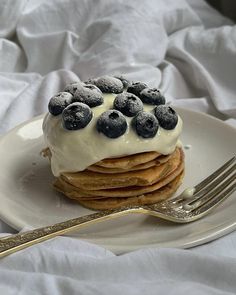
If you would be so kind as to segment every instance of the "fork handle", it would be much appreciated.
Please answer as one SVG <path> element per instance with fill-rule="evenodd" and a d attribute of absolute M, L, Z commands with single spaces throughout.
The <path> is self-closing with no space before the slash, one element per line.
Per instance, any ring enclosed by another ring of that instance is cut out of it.
<path fill-rule="evenodd" d="M 108 219 L 112 219 L 126 214 L 133 213 L 140 213 L 145 210 L 140 207 L 134 207 L 130 208 L 128 207 L 114 210 L 106 210 L 99 212 L 87 215 L 72 219 L 52 225 L 28 231 L 0 238 L 0 258 L 16 252 L 20 250 L 55 237 L 78 229 L 84 226 L 103 221 Z"/>

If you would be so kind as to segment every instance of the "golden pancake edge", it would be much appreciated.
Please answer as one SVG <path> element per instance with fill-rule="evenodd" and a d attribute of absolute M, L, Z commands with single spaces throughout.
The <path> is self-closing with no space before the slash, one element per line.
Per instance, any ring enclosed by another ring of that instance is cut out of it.
<path fill-rule="evenodd" d="M 110 209 L 114 209 L 125 206 L 152 204 L 168 198 L 172 196 L 182 182 L 184 171 L 184 154 L 182 148 L 176 148 L 172 154 L 166 156 L 153 152 L 149 155 L 142 153 L 121 158 L 106 159 L 95 164 L 80 172 L 74 173 L 62 173 L 55 181 L 54 188 L 68 197 L 79 202 L 82 205 L 88 208 L 96 210 Z M 100 167 L 95 171 L 92 167 Z M 106 164 L 103 167 L 104 163 L 109 163 L 110 167 Z M 108 169 L 112 169 L 112 172 L 107 172 Z M 122 158 L 123 165 L 119 163 Z"/>

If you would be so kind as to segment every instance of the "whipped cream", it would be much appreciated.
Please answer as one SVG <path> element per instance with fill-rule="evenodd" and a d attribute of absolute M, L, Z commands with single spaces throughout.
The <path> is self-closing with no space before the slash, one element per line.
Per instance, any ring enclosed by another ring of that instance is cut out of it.
<path fill-rule="evenodd" d="M 180 143 L 178 139 L 182 129 L 182 120 L 178 115 L 178 122 L 176 126 L 173 130 L 166 130 L 160 127 L 155 137 L 146 139 L 138 136 L 131 126 L 131 122 L 132 118 L 126 117 L 128 127 L 124 135 L 114 139 L 109 138 L 96 130 L 96 122 L 98 117 L 105 111 L 113 108 L 113 101 L 117 94 L 104 94 L 104 102 L 102 105 L 92 108 L 93 117 L 89 124 L 83 129 L 70 131 L 63 128 L 62 123 L 61 115 L 54 116 L 49 113 L 46 114 L 43 123 L 43 129 L 45 141 L 50 150 L 52 155 L 51 160 L 51 166 L 54 176 L 58 176 L 63 172 L 75 172 L 82 171 L 91 165 L 105 158 L 118 157 L 143 152 L 156 151 L 165 155 L 172 153 Z M 156 106 L 144 104 L 144 111 L 151 111 Z"/>

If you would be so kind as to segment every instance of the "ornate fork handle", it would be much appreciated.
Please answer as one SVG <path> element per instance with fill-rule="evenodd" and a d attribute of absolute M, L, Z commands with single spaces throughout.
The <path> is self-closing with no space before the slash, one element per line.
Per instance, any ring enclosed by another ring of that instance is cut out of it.
<path fill-rule="evenodd" d="M 109 219 L 115 218 L 125 214 L 136 213 L 144 213 L 144 209 L 140 207 L 125 207 L 125 208 L 114 210 L 107 210 L 72 219 L 49 226 L 44 227 L 17 234 L 4 237 L 0 239 L 0 258 L 1 258 L 10 254 L 38 243 L 66 233 L 77 229 L 81 227 Z"/>

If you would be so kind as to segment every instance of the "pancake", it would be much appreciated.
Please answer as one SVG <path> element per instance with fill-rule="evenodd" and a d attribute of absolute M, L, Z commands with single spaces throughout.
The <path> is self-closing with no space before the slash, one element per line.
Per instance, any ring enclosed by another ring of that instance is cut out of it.
<path fill-rule="evenodd" d="M 183 153 L 181 149 L 177 149 L 171 156 L 168 163 L 162 164 L 161 166 L 157 166 L 151 169 L 147 169 L 144 171 L 134 171 L 126 173 L 116 175 L 116 174 L 111 175 L 105 174 L 94 174 L 94 176 L 99 177 L 96 184 L 99 188 L 95 189 L 95 185 L 94 187 L 95 180 L 91 178 L 90 185 L 84 187 L 84 183 L 81 184 L 81 177 L 78 178 L 78 173 L 70 175 L 70 179 L 66 174 L 59 177 L 56 182 L 58 187 L 63 185 L 68 188 L 70 184 L 79 192 L 85 196 L 110 196 L 114 194 L 116 196 L 122 196 L 127 194 L 127 196 L 135 194 L 135 191 L 140 191 L 143 193 L 148 187 L 148 191 L 154 190 L 156 189 L 155 185 L 159 182 L 159 187 L 162 180 L 166 182 L 173 180 L 174 176 L 177 176 L 183 169 Z M 116 187 L 115 184 L 112 187 L 112 181 L 114 184 L 116 180 Z M 103 182 L 98 183 L 102 178 Z M 141 183 L 145 183 L 142 186 Z M 117 179 L 114 177 L 118 177 Z M 92 181 L 94 182 L 92 185 Z"/>
<path fill-rule="evenodd" d="M 159 156 L 156 158 L 152 160 L 145 162 L 147 163 L 142 163 L 132 167 L 128 169 L 129 168 L 110 168 L 104 167 L 97 165 L 92 165 L 87 168 L 87 170 L 95 172 L 112 174 L 115 173 L 122 173 L 126 171 L 134 171 L 146 169 L 151 167 L 159 165 L 164 163 L 167 162 L 170 157 L 170 155 L 165 155 L 167 156 L 162 155 L 164 156 Z M 116 166 L 116 163 L 114 163 L 114 166 Z M 118 162 L 118 159 L 117 160 Z"/>
<path fill-rule="evenodd" d="M 172 156 L 170 160 L 163 164 L 152 167 L 147 169 L 135 171 L 131 171 L 123 173 L 112 174 L 112 175 L 88 171 L 86 170 L 81 172 L 75 173 L 62 173 L 60 177 L 64 179 L 69 183 L 79 188 L 86 190 L 108 189 L 121 187 L 138 186 L 142 186 L 151 185 L 162 179 L 172 171 L 178 163 L 180 161 L 181 155 L 180 149 L 176 149 Z"/>
<path fill-rule="evenodd" d="M 89 190 L 82 190 L 72 185 L 66 181 L 62 178 L 58 178 L 54 184 L 57 189 L 62 192 L 65 191 L 72 196 L 77 197 L 84 200 L 95 199 L 105 198 L 110 197 L 114 197 L 119 198 L 136 196 L 154 191 L 162 187 L 170 182 L 176 178 L 184 169 L 184 164 L 181 158 L 176 168 L 164 178 L 158 181 L 152 185 L 144 186 L 135 186 L 120 188 L 113 189 Z"/>
<path fill-rule="evenodd" d="M 143 153 L 140 153 L 126 156 L 117 158 L 110 158 L 102 160 L 96 163 L 96 166 L 108 168 L 118 168 L 128 170 L 131 168 L 140 164 L 146 163 L 157 158 L 161 156 L 161 154 L 156 152 L 147 152 Z"/>
<path fill-rule="evenodd" d="M 171 182 L 162 188 L 150 193 L 137 196 L 138 197 L 118 198 L 109 198 L 89 200 L 83 200 L 77 199 L 78 202 L 85 207 L 95 210 L 116 209 L 122 207 L 136 205 L 140 205 L 140 206 L 144 205 L 153 204 L 162 201 L 171 197 L 176 191 L 180 185 L 181 185 L 184 174 L 184 172 L 183 172 Z"/>
<path fill-rule="evenodd" d="M 84 206 L 96 210 L 116 208 L 123 206 L 135 204 L 137 205 L 152 204 L 170 197 L 177 189 L 181 183 L 184 172 L 184 155 L 182 149 L 178 148 L 168 157 L 168 161 L 160 165 L 142 170 L 132 171 L 124 173 L 111 174 L 103 173 L 94 173 L 90 171 L 85 171 L 77 173 L 65 173 L 56 179 L 54 185 L 55 189 L 70 198 L 76 200 Z"/>

